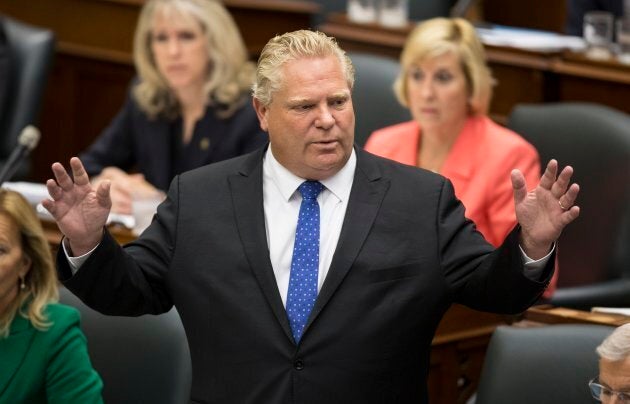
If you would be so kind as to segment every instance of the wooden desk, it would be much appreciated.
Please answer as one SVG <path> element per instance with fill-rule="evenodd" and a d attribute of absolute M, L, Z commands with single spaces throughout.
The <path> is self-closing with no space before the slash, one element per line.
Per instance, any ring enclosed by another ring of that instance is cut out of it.
<path fill-rule="evenodd" d="M 51 247 L 53 254 L 56 254 L 62 237 L 62 235 L 56 223 L 53 221 L 42 219 L 41 221 L 46 238 Z M 129 243 L 137 238 L 135 234 L 131 230 L 118 225 L 113 225 L 108 227 L 108 229 L 114 238 L 121 244 Z"/>
<path fill-rule="evenodd" d="M 490 108 L 490 114 L 500 122 L 504 122 L 516 103 L 532 103 L 574 101 L 583 101 L 600 103 L 630 113 L 630 66 L 621 64 L 613 60 L 606 62 L 591 61 L 581 55 L 567 52 L 543 53 L 500 47 L 486 46 L 488 63 L 498 83 L 494 90 L 494 95 Z M 373 53 L 398 58 L 407 37 L 414 25 L 399 29 L 388 29 L 375 24 L 358 24 L 349 22 L 344 14 L 331 14 L 326 22 L 320 28 L 323 32 L 336 37 L 341 46 L 346 50 Z"/>
<path fill-rule="evenodd" d="M 612 326 L 616 327 L 630 322 L 630 317 L 623 315 L 617 314 L 590 312 L 558 307 L 548 306 L 537 306 L 529 309 L 524 316 L 524 321 L 534 324 L 591 324 Z"/>
<path fill-rule="evenodd" d="M 50 164 L 55 161 L 66 161 L 86 148 L 109 123 L 123 104 L 130 81 L 135 74 L 132 58 L 132 43 L 136 22 L 144 0 L 1 0 L 0 12 L 30 24 L 51 29 L 56 33 L 57 43 L 54 64 L 44 98 L 40 122 L 42 137 L 38 148 L 34 152 L 32 181 L 43 182 L 50 176 Z M 309 27 L 313 15 L 318 12 L 320 6 L 310 0 L 223 0 L 239 27 L 251 57 L 256 59 L 265 43 L 274 35 Z"/>

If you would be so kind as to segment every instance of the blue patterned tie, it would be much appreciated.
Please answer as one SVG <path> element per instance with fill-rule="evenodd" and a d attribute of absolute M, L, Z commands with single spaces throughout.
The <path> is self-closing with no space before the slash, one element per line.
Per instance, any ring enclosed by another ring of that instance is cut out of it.
<path fill-rule="evenodd" d="M 297 344 L 300 340 L 305 326 L 315 302 L 317 295 L 319 257 L 320 216 L 319 207 L 316 198 L 323 188 L 322 184 L 316 181 L 305 181 L 298 187 L 303 199 L 300 207 L 291 266 L 286 307 L 287 313 L 294 338 Z"/>

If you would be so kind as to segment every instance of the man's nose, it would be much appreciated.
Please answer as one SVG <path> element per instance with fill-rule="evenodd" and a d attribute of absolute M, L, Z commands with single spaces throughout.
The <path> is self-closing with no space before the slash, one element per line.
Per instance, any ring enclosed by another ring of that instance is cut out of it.
<path fill-rule="evenodd" d="M 335 119 L 329 107 L 327 105 L 322 107 L 318 111 L 318 116 L 316 120 L 315 125 L 319 128 L 326 129 L 330 129 L 335 123 Z"/>

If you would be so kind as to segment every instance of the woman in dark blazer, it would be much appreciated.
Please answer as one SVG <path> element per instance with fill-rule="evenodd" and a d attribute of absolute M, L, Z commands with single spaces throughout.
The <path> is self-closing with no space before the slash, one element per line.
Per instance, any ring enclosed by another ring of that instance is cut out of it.
<path fill-rule="evenodd" d="M 105 180 L 112 180 L 113 211 L 121 213 L 131 213 L 131 202 L 133 198 L 155 197 L 167 189 L 172 178 L 179 173 L 207 164 L 234 157 L 253 150 L 266 143 L 267 135 L 261 130 L 251 104 L 250 88 L 253 81 L 254 65 L 247 60 L 247 52 L 237 27 L 228 12 L 220 2 L 201 0 L 150 0 L 142 9 L 135 34 L 134 55 L 138 78 L 132 85 L 128 99 L 111 124 L 81 156 L 89 175 L 96 176 L 95 183 Z M 127 174 L 131 170 L 138 174 Z"/>
<path fill-rule="evenodd" d="M 79 313 L 73 308 L 56 303 L 58 294 L 56 276 L 49 247 L 38 218 L 26 200 L 14 191 L 0 190 L 0 403 L 23 404 L 82 404 L 101 403 L 102 381 L 90 364 L 85 337 L 79 328 Z"/>

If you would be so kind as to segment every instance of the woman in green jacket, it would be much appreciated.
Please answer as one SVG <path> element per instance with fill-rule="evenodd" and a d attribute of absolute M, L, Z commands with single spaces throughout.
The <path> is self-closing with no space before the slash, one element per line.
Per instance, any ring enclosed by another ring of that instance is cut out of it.
<path fill-rule="evenodd" d="M 102 403 L 102 381 L 90 363 L 85 338 L 80 329 L 78 312 L 73 308 L 56 303 L 58 298 L 57 281 L 50 250 L 41 225 L 33 209 L 21 195 L 12 191 L 0 190 L 0 404 L 27 404 L 47 403 L 80 404 Z"/>

